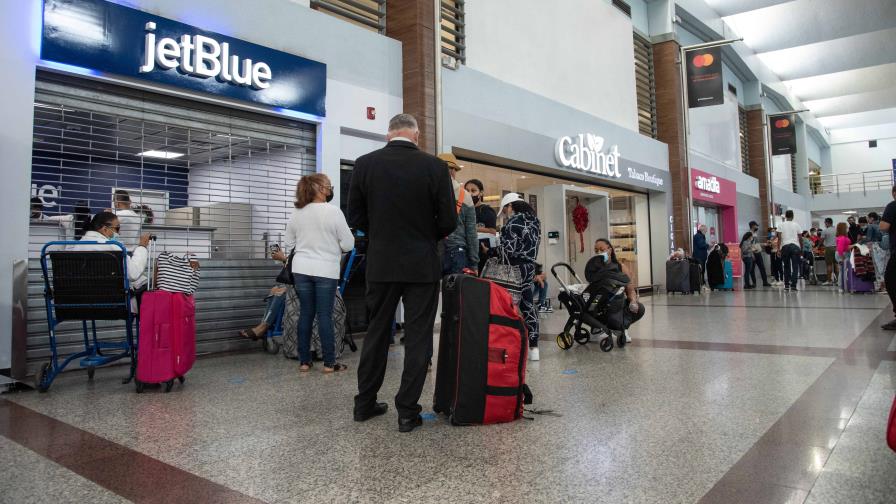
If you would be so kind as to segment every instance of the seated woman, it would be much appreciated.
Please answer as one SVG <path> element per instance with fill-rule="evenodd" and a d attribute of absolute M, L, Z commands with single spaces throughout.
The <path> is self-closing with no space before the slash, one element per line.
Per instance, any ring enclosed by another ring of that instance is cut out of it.
<path fill-rule="evenodd" d="M 609 309 L 610 320 L 604 322 L 611 326 L 619 326 L 619 330 L 624 330 L 627 342 L 632 341 L 627 330 L 630 325 L 642 318 L 645 312 L 645 308 L 639 301 L 639 297 L 636 287 L 631 280 L 632 276 L 627 264 L 619 261 L 609 240 L 601 238 L 596 240 L 594 248 L 596 255 L 586 265 L 585 277 L 588 282 L 595 285 L 605 281 L 616 281 L 620 284 L 625 283 L 625 295 L 628 314 L 625 309 Z"/>
<path fill-rule="evenodd" d="M 262 318 L 259 324 L 251 328 L 244 329 L 239 332 L 240 336 L 253 340 L 259 340 L 275 322 L 280 314 L 284 312 L 287 288 L 281 284 L 276 284 L 270 291 L 268 296 L 265 298 L 266 304 L 266 308 Z"/>
<path fill-rule="evenodd" d="M 96 242 L 96 244 L 85 243 L 72 246 L 74 250 L 84 251 L 97 250 L 120 250 L 117 246 L 105 243 L 112 241 L 119 241 L 120 222 L 117 216 L 110 212 L 100 212 L 92 218 L 81 240 L 83 242 Z M 135 291 L 136 300 L 139 305 L 147 284 L 147 277 L 146 272 L 149 252 L 148 247 L 151 236 L 147 233 L 140 236 L 138 244 L 127 257 L 127 273 L 131 288 Z"/>

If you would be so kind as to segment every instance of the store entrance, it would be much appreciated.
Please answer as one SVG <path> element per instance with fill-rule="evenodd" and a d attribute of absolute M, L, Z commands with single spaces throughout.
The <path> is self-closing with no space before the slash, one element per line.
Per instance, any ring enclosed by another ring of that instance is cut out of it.
<path fill-rule="evenodd" d="M 720 217 L 720 213 L 718 208 L 705 206 L 695 206 L 694 221 L 693 231 L 695 234 L 700 225 L 707 225 L 707 241 L 710 245 L 721 242 L 721 237 L 725 236 L 722 229 L 722 223 Z"/>

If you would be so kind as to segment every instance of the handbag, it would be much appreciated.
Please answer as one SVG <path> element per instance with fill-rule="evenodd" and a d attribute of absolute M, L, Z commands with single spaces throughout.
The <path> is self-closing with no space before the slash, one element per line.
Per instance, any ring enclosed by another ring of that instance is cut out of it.
<path fill-rule="evenodd" d="M 198 289 L 199 279 L 199 270 L 195 269 L 191 266 L 189 256 L 179 256 L 166 252 L 161 253 L 156 261 L 156 279 L 155 283 L 157 289 L 170 292 L 179 292 L 184 294 L 191 295 Z"/>
<path fill-rule="evenodd" d="M 500 257 L 492 257 L 487 260 L 482 270 L 480 277 L 491 281 L 507 290 L 510 294 L 514 304 L 518 305 L 521 300 L 523 282 L 522 273 L 519 266 L 512 266 L 499 248 Z"/>
<path fill-rule="evenodd" d="M 292 285 L 294 284 L 294 279 L 292 273 L 293 260 L 294 254 L 294 249 L 289 255 L 286 263 L 276 278 L 276 282 L 281 284 Z"/>

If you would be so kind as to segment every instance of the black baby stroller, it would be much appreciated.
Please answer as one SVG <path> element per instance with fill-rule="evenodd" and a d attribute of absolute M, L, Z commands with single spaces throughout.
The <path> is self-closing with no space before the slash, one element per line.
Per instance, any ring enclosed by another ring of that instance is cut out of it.
<path fill-rule="evenodd" d="M 570 265 L 566 263 L 558 263 L 551 267 L 551 271 L 561 287 L 558 299 L 568 312 L 569 316 L 563 331 L 557 337 L 557 345 L 566 351 L 572 347 L 574 341 L 583 345 L 590 342 L 592 335 L 599 335 L 600 339 L 599 345 L 602 351 L 609 352 L 614 346 L 612 335 L 617 335 L 616 346 L 624 347 L 626 343 L 625 332 L 625 287 L 629 281 L 628 276 L 620 272 L 608 270 L 601 272 L 594 282 L 584 285 L 581 280 Z M 577 283 L 568 286 L 557 272 L 557 267 L 567 269 Z"/>

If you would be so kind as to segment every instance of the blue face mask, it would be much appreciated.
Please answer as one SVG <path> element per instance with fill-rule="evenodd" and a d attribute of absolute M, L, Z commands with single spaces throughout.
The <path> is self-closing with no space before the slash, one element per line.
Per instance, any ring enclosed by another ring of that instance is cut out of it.
<path fill-rule="evenodd" d="M 113 234 L 109 239 L 113 241 L 119 241 L 119 239 L 120 235 L 117 233 L 113 233 Z"/>
<path fill-rule="evenodd" d="M 602 258 L 604 263 L 609 262 L 610 258 L 610 256 L 609 252 L 600 252 L 602 253 L 598 253 L 597 256 Z"/>

